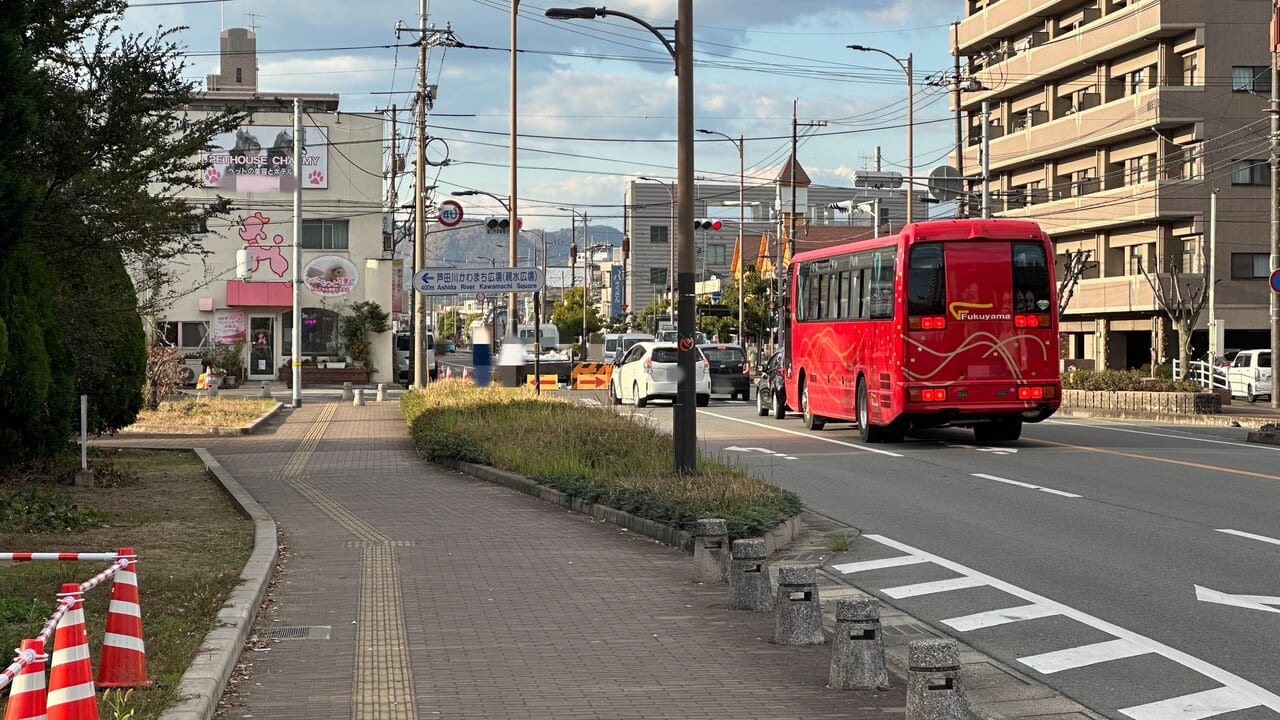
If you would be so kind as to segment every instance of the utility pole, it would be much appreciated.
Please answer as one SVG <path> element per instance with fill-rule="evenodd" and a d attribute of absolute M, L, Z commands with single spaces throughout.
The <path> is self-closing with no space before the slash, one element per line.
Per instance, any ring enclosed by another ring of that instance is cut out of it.
<path fill-rule="evenodd" d="M 982 100 L 982 132 L 981 155 L 981 178 L 982 182 L 981 201 L 981 218 L 991 218 L 990 197 L 990 161 L 989 154 L 990 100 Z"/>
<path fill-rule="evenodd" d="M 391 118 L 389 163 L 388 172 L 389 179 L 388 200 L 391 234 L 390 248 L 384 248 L 384 254 L 390 257 L 394 257 L 396 242 L 396 211 L 398 202 L 396 184 L 398 169 L 398 139 L 397 130 L 398 118 L 396 105 L 392 104 L 390 111 Z"/>
<path fill-rule="evenodd" d="M 583 293 L 583 305 L 582 312 L 583 316 L 582 329 L 582 358 L 585 362 L 588 358 L 588 329 L 587 317 L 590 288 L 590 259 L 591 247 L 588 228 L 588 217 L 585 211 L 583 215 L 584 241 L 582 248 L 584 264 Z"/>
<path fill-rule="evenodd" d="M 415 197 L 415 236 L 412 274 L 416 273 L 425 266 L 425 169 L 426 117 L 428 106 L 426 81 L 427 75 L 427 10 L 428 0 L 420 0 L 418 51 L 418 72 L 416 134 Z M 413 324 L 412 339 L 414 346 L 413 388 L 425 388 L 429 375 L 425 347 L 426 343 L 425 318 L 426 311 L 425 294 L 414 291 L 412 312 Z"/>
<path fill-rule="evenodd" d="M 957 169 L 960 177 L 964 178 L 964 162 L 963 129 L 961 99 L 961 68 L 958 44 L 958 30 L 959 22 L 952 22 L 953 38 L 954 77 L 953 94 L 953 100 L 955 107 L 954 130 L 954 137 L 956 149 Z M 961 200 L 957 206 L 957 210 L 965 204 Z M 967 213 L 957 213 L 957 216 L 965 216 Z"/>
<path fill-rule="evenodd" d="M 301 328 L 302 324 L 300 295 L 302 282 L 301 257 L 302 233 L 302 170 L 303 166 L 302 119 L 302 103 L 300 98 L 294 98 L 294 136 L 293 159 L 294 184 L 293 191 L 293 275 L 291 344 L 292 388 L 291 404 L 294 409 L 302 406 L 301 386 L 302 368 Z"/>
<path fill-rule="evenodd" d="M 1270 266 L 1273 273 L 1280 269 L 1280 194 L 1280 70 L 1280 55 L 1277 51 L 1280 47 L 1280 37 L 1271 37 L 1271 96 L 1269 105 L 1270 119 L 1270 148 L 1271 184 L 1269 200 L 1270 210 Z M 1269 405 L 1273 408 L 1280 408 L 1280 399 L 1275 390 L 1280 377 L 1280 295 L 1272 287 L 1269 296 L 1271 367 L 1272 388 Z M 1280 26 L 1280 2 L 1273 6 L 1272 28 L 1274 34 Z"/>
<path fill-rule="evenodd" d="M 796 168 L 798 164 L 798 126 L 803 125 L 807 127 L 826 127 L 826 121 L 811 121 L 799 124 L 797 117 L 798 99 L 793 101 L 791 170 L 790 175 L 791 192 L 789 225 L 787 243 L 787 256 L 794 256 L 796 237 L 796 196 Z M 781 239 L 779 239 L 778 258 L 775 274 L 775 300 L 779 343 L 785 349 L 789 344 L 783 331 L 785 326 L 782 292 L 783 284 L 783 261 L 784 255 Z"/>

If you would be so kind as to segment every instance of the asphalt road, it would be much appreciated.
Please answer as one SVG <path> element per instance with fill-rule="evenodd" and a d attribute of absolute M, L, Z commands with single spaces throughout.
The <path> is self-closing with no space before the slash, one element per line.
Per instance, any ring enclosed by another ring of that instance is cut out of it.
<path fill-rule="evenodd" d="M 1280 447 L 1245 443 L 1245 430 L 1066 419 L 1025 426 L 1022 440 L 1005 445 L 979 445 L 968 430 L 934 430 L 893 445 L 863 445 L 850 424 L 831 424 L 819 432 L 807 432 L 794 415 L 783 421 L 758 417 L 752 404 L 716 399 L 697 415 L 701 451 L 745 466 L 765 480 L 798 493 L 810 508 L 861 530 L 849 553 L 834 565 L 857 586 L 1051 686 L 1104 715 L 1117 718 L 1280 718 Z M 667 430 L 672 412 L 662 405 L 639 411 Z M 590 401 L 604 401 L 603 393 L 574 393 Z"/>

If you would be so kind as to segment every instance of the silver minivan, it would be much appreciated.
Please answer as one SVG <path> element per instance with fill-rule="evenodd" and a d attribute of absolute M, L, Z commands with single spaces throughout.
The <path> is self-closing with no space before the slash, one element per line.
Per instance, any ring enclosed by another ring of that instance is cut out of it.
<path fill-rule="evenodd" d="M 412 337 L 411 333 L 394 333 L 393 355 L 395 360 L 397 382 L 406 388 L 412 386 L 414 370 L 414 361 Z M 429 380 L 436 380 L 438 375 L 433 336 L 428 333 L 425 338 L 427 367 L 428 376 Z"/>
<path fill-rule="evenodd" d="M 608 364 L 613 364 L 631 347 L 639 342 L 654 341 L 654 336 L 641 333 L 618 333 L 616 334 L 605 334 L 604 339 L 604 345 L 602 361 Z"/>

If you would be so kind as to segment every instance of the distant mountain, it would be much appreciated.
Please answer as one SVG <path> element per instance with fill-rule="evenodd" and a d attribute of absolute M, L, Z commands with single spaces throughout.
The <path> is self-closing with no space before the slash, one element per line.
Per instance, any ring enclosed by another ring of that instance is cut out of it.
<path fill-rule="evenodd" d="M 508 256 L 508 235 L 499 233 L 490 234 L 481 223 L 463 225 L 456 229 L 433 227 L 425 239 L 426 261 L 428 265 L 506 265 Z M 569 228 L 545 232 L 547 247 L 547 265 L 565 265 L 569 263 L 570 245 L 574 235 Z M 609 226 L 588 226 L 592 244 L 605 244 L 617 247 L 621 246 L 622 231 Z M 539 261 L 542 250 L 538 233 L 525 231 L 520 234 L 518 255 Z M 580 251 L 585 244 L 579 229 L 578 242 Z M 411 255 L 411 241 L 402 245 Z"/>

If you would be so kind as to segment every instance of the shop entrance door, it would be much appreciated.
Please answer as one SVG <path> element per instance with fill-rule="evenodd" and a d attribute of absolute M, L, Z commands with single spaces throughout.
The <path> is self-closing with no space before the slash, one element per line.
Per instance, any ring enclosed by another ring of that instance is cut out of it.
<path fill-rule="evenodd" d="M 268 316 L 249 317 L 249 367 L 247 375 L 250 379 L 274 379 L 276 374 L 276 362 L 274 324 L 275 318 Z"/>

